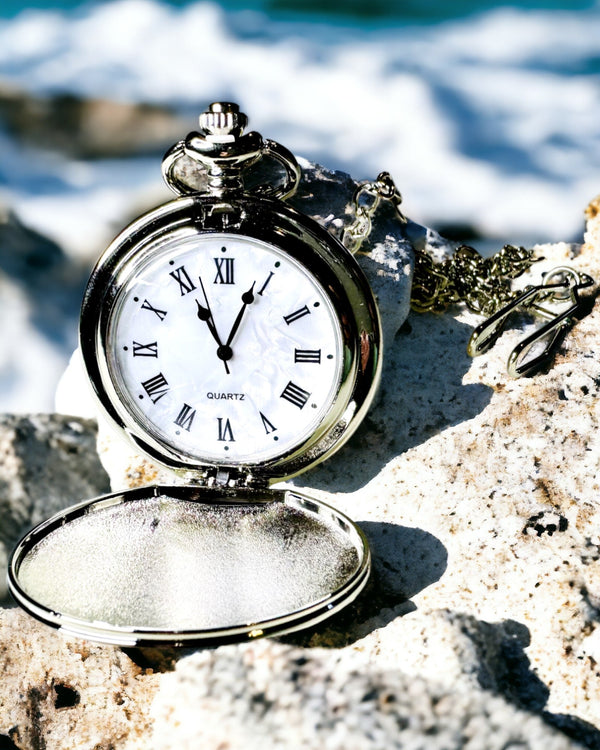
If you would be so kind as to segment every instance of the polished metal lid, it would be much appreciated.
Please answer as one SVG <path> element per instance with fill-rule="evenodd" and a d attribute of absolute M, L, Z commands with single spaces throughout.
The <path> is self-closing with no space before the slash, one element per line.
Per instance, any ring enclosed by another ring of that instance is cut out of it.
<path fill-rule="evenodd" d="M 154 486 L 103 496 L 67 509 L 36 527 L 17 545 L 9 569 L 9 588 L 16 601 L 33 616 L 69 634 L 123 646 L 170 644 L 217 644 L 294 631 L 316 623 L 350 603 L 363 588 L 369 576 L 370 556 L 367 541 L 359 528 L 340 512 L 305 494 L 289 490 L 273 490 L 242 497 L 203 488 Z"/>

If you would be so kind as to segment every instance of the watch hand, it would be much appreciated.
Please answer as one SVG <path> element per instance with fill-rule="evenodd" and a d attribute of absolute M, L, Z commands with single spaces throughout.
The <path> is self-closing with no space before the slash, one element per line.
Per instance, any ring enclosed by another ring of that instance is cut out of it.
<path fill-rule="evenodd" d="M 236 318 L 226 343 L 226 346 L 230 346 L 231 343 L 239 327 L 247 306 L 254 302 L 254 295 L 253 290 L 256 282 L 254 281 L 249 289 L 241 295 L 243 304 Z"/>
<path fill-rule="evenodd" d="M 197 312 L 197 317 L 201 320 L 207 323 L 210 332 L 213 337 L 218 344 L 221 345 L 220 338 L 213 321 L 211 312 L 208 308 L 201 305 L 197 299 L 196 301 L 198 309 Z"/>
<path fill-rule="evenodd" d="M 224 363 L 226 373 L 230 375 L 230 371 L 227 362 L 231 358 L 233 353 L 229 345 L 223 345 L 219 336 L 209 304 L 202 279 L 199 275 L 199 279 L 206 306 L 201 305 L 196 298 L 197 308 L 197 315 L 199 319 L 207 323 L 208 329 L 218 346 L 217 355 Z"/>

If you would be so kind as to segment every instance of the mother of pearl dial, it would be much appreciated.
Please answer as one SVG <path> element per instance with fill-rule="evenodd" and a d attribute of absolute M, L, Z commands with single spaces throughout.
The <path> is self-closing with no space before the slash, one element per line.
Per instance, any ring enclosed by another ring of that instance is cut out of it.
<path fill-rule="evenodd" d="M 128 414 L 155 439 L 191 460 L 251 464 L 271 459 L 291 451 L 319 427 L 339 389 L 343 358 L 342 336 L 336 314 L 326 292 L 305 267 L 273 245 L 245 236 L 222 233 L 171 238 L 147 256 L 131 279 L 126 280 L 111 315 L 106 342 L 109 372 Z"/>

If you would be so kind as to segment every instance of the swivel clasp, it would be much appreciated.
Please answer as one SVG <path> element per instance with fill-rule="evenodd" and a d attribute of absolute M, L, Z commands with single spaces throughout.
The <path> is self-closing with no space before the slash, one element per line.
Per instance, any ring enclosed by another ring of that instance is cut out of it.
<path fill-rule="evenodd" d="M 470 356 L 477 356 L 487 351 L 498 339 L 510 315 L 517 311 L 524 311 L 543 318 L 546 322 L 519 342 L 509 355 L 507 366 L 508 373 L 514 377 L 530 374 L 549 360 L 566 330 L 572 326 L 575 319 L 582 309 L 582 300 L 579 294 L 582 289 L 592 286 L 595 282 L 590 276 L 566 266 L 560 266 L 547 273 L 542 284 L 528 287 L 518 296 L 474 329 L 469 342 L 467 350 Z"/>

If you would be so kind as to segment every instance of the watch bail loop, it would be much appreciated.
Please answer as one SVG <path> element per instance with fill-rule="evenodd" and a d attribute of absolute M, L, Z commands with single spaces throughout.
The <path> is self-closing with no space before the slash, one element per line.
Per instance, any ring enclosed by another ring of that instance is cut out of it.
<path fill-rule="evenodd" d="M 253 194 L 286 201 L 296 190 L 301 176 L 300 168 L 292 153 L 281 145 L 269 139 L 264 139 L 255 131 L 244 133 L 248 120 L 236 104 L 225 102 L 215 102 L 199 117 L 201 131 L 191 133 L 168 150 L 163 159 L 162 166 L 163 176 L 169 188 L 179 195 L 186 195 L 201 192 L 220 198 L 242 194 L 244 190 L 244 172 L 265 157 L 275 160 L 285 171 L 284 179 L 276 184 L 264 183 L 252 188 Z M 187 165 L 181 161 L 187 156 Z"/>

